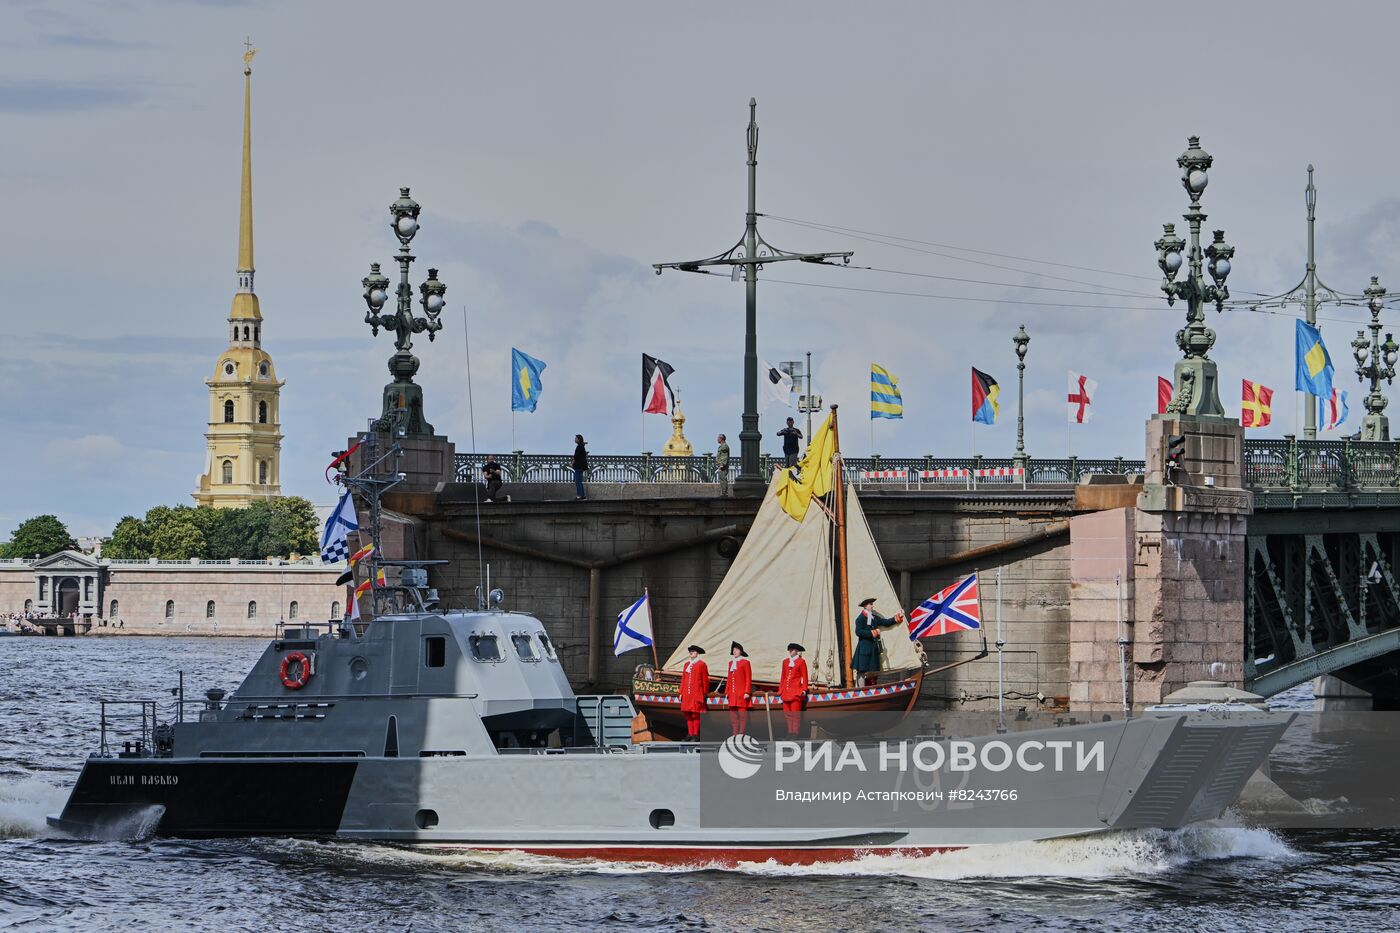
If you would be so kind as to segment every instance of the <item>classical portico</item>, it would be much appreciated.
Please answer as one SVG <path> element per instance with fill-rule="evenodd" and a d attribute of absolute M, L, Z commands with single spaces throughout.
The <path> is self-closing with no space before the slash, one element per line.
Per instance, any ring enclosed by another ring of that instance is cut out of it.
<path fill-rule="evenodd" d="M 79 617 L 95 618 L 100 616 L 106 568 L 96 560 L 78 552 L 67 550 L 33 562 L 34 587 L 33 608 L 38 615 L 50 617 L 75 615 Z"/>

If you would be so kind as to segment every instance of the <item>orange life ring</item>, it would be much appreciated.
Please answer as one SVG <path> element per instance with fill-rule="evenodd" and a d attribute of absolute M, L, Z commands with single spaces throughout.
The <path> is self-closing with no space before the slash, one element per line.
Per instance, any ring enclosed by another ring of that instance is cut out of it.
<path fill-rule="evenodd" d="M 284 656 L 281 662 L 279 671 L 281 682 L 287 689 L 296 690 L 302 689 L 309 681 L 312 675 L 311 662 L 307 655 L 299 651 L 294 651 Z M 301 663 L 297 677 L 290 676 L 289 671 L 291 666 L 295 662 Z"/>

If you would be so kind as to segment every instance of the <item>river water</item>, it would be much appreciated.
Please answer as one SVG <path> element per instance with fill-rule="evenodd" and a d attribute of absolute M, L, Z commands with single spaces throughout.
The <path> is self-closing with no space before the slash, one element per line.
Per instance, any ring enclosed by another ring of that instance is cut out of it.
<path fill-rule="evenodd" d="M 181 668 L 191 696 L 213 685 L 232 690 L 266 644 L 259 639 L 109 638 L 0 638 L 0 930 L 170 929 L 220 931 L 624 930 L 788 931 L 845 930 L 1258 930 L 1360 931 L 1400 929 L 1400 833 L 1388 831 L 1269 831 L 1232 826 L 1111 834 L 1088 839 L 1003 846 L 915 859 L 881 857 L 820 869 L 755 865 L 731 871 L 659 870 L 651 866 L 561 862 L 532 856 L 439 854 L 395 847 L 287 840 L 78 842 L 47 831 L 44 816 L 59 811 L 83 758 L 97 744 L 97 699 L 166 697 Z"/>

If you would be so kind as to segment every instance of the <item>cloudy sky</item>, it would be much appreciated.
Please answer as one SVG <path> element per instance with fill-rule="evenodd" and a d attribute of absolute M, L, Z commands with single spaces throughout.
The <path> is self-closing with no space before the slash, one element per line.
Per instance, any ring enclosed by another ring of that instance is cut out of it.
<path fill-rule="evenodd" d="M 813 352 L 818 392 L 847 406 L 846 449 L 868 453 L 867 368 L 875 360 L 900 377 L 906 420 L 876 424 L 875 446 L 886 455 L 969 455 L 969 365 L 991 372 L 1004 388 L 1000 423 L 977 429 L 977 452 L 1006 457 L 1015 443 L 1013 331 L 1023 322 L 1032 336 L 1027 374 L 1027 447 L 1033 456 L 1139 456 L 1157 374 L 1170 374 L 1182 313 L 1159 298 L 1153 241 L 1186 207 L 1174 160 L 1194 133 L 1217 159 L 1204 207 L 1238 250 L 1231 285 L 1236 294 L 1284 292 L 1303 277 L 1305 165 L 1317 164 L 1319 274 L 1338 291 L 1358 292 L 1373 273 L 1400 289 L 1400 190 L 1388 55 L 1400 12 L 1385 3 L 1221 3 L 1202 10 L 1150 3 L 804 3 L 800 4 L 208 2 L 3 0 L 0 4 L 0 170 L 9 222 L 0 227 L 4 336 L 0 341 L 0 433 L 6 440 L 0 536 L 35 512 L 57 511 L 77 533 L 105 533 L 120 515 L 187 501 L 204 463 L 207 388 L 234 286 L 244 36 L 254 41 L 254 172 L 258 291 L 283 389 L 284 490 L 324 502 L 326 456 L 376 412 L 392 342 L 365 327 L 359 282 L 371 261 L 391 259 L 387 206 L 404 184 L 424 206 L 414 283 L 439 266 L 451 306 L 436 343 L 418 342 L 428 419 L 466 450 L 472 445 L 463 310 L 469 316 L 477 448 L 504 453 L 512 441 L 507 358 L 514 345 L 548 362 L 540 411 L 516 418 L 516 445 L 530 452 L 564 451 L 580 431 L 596 453 L 640 450 L 639 357 L 644 350 L 674 364 L 692 439 L 703 449 L 740 430 L 743 288 L 723 277 L 652 273 L 649 263 L 716 254 L 742 235 L 747 99 L 759 99 L 761 232 L 786 250 L 855 250 L 855 270 L 773 265 L 760 291 L 760 354 L 776 362 Z M 1212 315 L 1227 410 L 1237 411 L 1241 376 L 1279 388 L 1273 436 L 1295 430 L 1290 312 L 1240 312 Z M 1085 370 L 1101 386 L 1093 423 L 1068 433 L 1063 402 L 1067 369 Z M 1334 358 L 1345 364 L 1358 308 L 1322 310 Z M 670 425 L 652 415 L 645 445 L 658 451 Z M 769 450 L 782 412 L 771 408 L 762 421 Z"/>

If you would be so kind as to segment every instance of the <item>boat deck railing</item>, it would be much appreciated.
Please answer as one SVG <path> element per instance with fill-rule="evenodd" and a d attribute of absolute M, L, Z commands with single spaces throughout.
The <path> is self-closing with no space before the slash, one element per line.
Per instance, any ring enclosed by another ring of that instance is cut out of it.
<path fill-rule="evenodd" d="M 156 702 L 152 700 L 104 700 L 100 701 L 100 730 L 99 753 L 101 757 L 150 757 L 155 756 Z"/>

